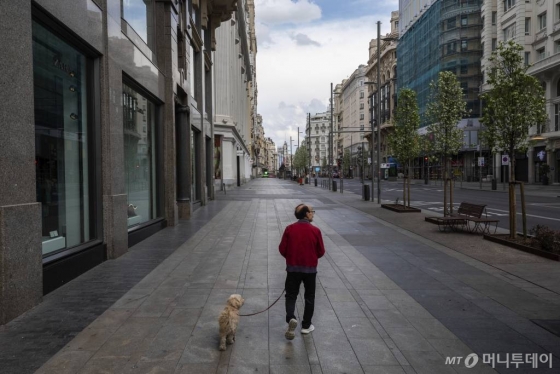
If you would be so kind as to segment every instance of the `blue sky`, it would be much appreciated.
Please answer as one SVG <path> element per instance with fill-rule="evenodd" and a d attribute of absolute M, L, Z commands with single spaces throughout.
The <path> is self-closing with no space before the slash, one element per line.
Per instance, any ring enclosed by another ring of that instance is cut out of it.
<path fill-rule="evenodd" d="M 304 128 L 308 112 L 312 114 L 326 110 L 330 93 L 330 82 L 335 85 L 351 75 L 362 64 L 367 64 L 369 41 L 376 37 L 376 21 L 382 21 L 382 36 L 390 31 L 390 12 L 398 10 L 398 0 L 255 0 L 256 24 L 258 50 L 257 57 L 258 111 L 263 117 L 265 136 L 272 138 L 279 147 L 291 137 L 297 139 L 297 127 Z"/>

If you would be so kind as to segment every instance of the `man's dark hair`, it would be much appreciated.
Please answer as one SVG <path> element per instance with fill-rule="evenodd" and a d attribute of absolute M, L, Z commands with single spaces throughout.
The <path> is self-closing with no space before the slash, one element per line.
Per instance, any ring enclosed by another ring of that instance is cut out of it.
<path fill-rule="evenodd" d="M 307 213 L 311 211 L 310 210 L 308 206 L 304 204 L 299 204 L 295 209 L 295 217 L 298 219 L 303 219 L 305 218 Z"/>

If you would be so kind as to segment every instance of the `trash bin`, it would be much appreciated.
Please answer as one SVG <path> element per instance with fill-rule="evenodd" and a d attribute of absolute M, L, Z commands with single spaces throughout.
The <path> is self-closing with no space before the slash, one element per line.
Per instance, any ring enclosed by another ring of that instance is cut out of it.
<path fill-rule="evenodd" d="M 491 180 L 492 190 L 497 190 L 497 180 L 498 179 L 494 178 Z"/>
<path fill-rule="evenodd" d="M 362 191 L 363 198 L 365 201 L 369 201 L 370 197 L 370 186 L 364 183 Z"/>
<path fill-rule="evenodd" d="M 428 175 L 426 174 L 425 178 L 424 179 L 425 184 L 428 185 L 429 183 Z"/>
<path fill-rule="evenodd" d="M 309 184 L 309 178 L 307 177 L 305 177 L 305 184 Z"/>
<path fill-rule="evenodd" d="M 335 192 L 337 191 L 337 185 L 336 181 L 333 180 L 332 183 L 332 191 Z"/>
<path fill-rule="evenodd" d="M 317 187 L 317 178 L 314 178 L 314 186 Z"/>

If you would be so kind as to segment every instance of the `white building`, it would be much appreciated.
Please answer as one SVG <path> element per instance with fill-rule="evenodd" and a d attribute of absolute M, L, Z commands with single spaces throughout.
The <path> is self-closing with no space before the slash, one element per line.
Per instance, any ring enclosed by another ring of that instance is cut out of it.
<path fill-rule="evenodd" d="M 253 127 L 256 122 L 256 88 L 253 56 L 255 52 L 251 51 L 251 39 L 254 35 L 253 26 L 250 21 L 253 17 L 254 9 L 249 2 L 243 1 L 238 4 L 236 14 L 230 21 L 224 22 L 220 28 L 216 30 L 216 38 L 218 43 L 228 47 L 217 50 L 214 55 L 215 91 L 214 145 L 215 145 L 214 185 L 216 189 L 221 189 L 223 183 L 227 186 L 245 184 L 251 177 L 252 163 L 251 143 Z"/>
<path fill-rule="evenodd" d="M 311 115 L 305 129 L 305 137 L 308 143 L 308 146 L 311 152 L 311 172 L 317 175 L 323 174 L 328 172 L 328 167 L 324 167 L 329 164 L 329 156 L 333 155 L 333 163 L 335 163 L 334 153 L 329 154 L 329 138 L 331 122 L 331 111 L 329 106 L 326 112 Z M 335 129 L 335 125 L 333 123 L 333 130 Z"/>

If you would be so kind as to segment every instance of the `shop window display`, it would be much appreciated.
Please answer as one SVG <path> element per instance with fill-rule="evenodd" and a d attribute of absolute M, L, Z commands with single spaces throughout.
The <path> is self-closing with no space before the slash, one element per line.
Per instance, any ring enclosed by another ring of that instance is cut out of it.
<path fill-rule="evenodd" d="M 88 115 L 87 59 L 84 55 L 35 20 L 32 27 L 33 38 L 34 100 L 36 159 L 36 191 L 37 201 L 41 203 L 42 233 L 42 249 L 43 255 L 53 254 L 67 248 L 74 247 L 92 239 L 90 189 L 91 180 L 90 175 L 89 154 L 90 148 L 88 134 L 89 130 Z"/>
<path fill-rule="evenodd" d="M 123 111 L 125 174 L 125 186 L 128 197 L 127 209 L 128 223 L 129 227 L 144 223 L 157 217 L 156 201 L 155 138 L 155 106 L 152 102 L 132 88 L 124 84 L 123 89 Z"/>

